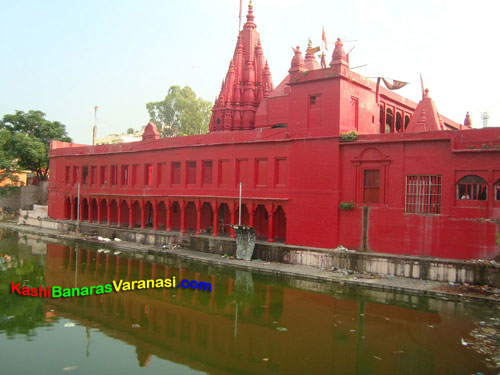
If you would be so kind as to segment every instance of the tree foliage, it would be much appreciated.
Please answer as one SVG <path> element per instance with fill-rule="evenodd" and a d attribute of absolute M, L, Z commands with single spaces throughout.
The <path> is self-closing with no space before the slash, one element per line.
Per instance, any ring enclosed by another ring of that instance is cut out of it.
<path fill-rule="evenodd" d="M 57 121 L 50 121 L 44 118 L 46 113 L 30 110 L 29 112 L 17 111 L 13 114 L 5 115 L 0 122 L 0 164 L 4 161 L 7 166 L 7 170 L 13 171 L 20 170 L 29 170 L 35 173 L 40 180 L 46 180 L 48 175 L 49 163 L 48 153 L 49 154 L 50 140 L 57 140 L 71 142 L 71 140 L 68 136 L 64 125 Z"/>
<path fill-rule="evenodd" d="M 211 114 L 212 103 L 196 96 L 195 92 L 188 86 L 182 88 L 179 86 L 170 86 L 168 93 L 163 101 L 147 103 L 146 106 L 150 116 L 150 121 L 156 124 L 162 137 L 169 137 L 183 135 L 191 135 L 207 133 Z"/>

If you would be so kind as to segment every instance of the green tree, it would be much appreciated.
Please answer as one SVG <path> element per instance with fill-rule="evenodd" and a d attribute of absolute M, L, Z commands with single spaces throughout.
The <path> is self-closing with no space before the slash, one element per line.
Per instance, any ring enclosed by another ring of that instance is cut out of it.
<path fill-rule="evenodd" d="M 127 133 L 128 134 L 134 134 L 135 130 L 132 128 L 128 128 Z"/>
<path fill-rule="evenodd" d="M 207 133 L 211 114 L 212 103 L 196 96 L 195 92 L 188 86 L 182 88 L 179 86 L 170 86 L 168 93 L 163 101 L 147 103 L 146 106 L 150 116 L 150 121 L 158 125 L 159 130 L 161 137 L 167 137 L 183 135 L 191 135 Z"/>
<path fill-rule="evenodd" d="M 50 121 L 45 118 L 45 112 L 29 110 L 29 112 L 17 111 L 13 114 L 5 115 L 0 122 L 0 147 L 6 162 L 18 169 L 33 171 L 41 181 L 46 180 L 48 175 L 49 165 L 48 153 L 49 154 L 50 140 L 55 140 L 71 142 L 71 138 L 67 135 L 66 130 L 64 125 L 57 121 Z"/>

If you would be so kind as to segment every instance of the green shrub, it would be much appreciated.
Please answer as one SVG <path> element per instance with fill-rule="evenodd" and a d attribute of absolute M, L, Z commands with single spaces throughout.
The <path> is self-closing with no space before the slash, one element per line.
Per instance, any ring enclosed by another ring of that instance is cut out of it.
<path fill-rule="evenodd" d="M 354 201 L 348 202 L 341 201 L 339 205 L 339 208 L 343 210 L 351 210 L 354 206 Z"/>
<path fill-rule="evenodd" d="M 353 130 L 354 131 L 352 131 L 345 133 L 340 133 L 340 140 L 343 142 L 353 142 L 357 140 L 359 136 L 358 132 Z"/>

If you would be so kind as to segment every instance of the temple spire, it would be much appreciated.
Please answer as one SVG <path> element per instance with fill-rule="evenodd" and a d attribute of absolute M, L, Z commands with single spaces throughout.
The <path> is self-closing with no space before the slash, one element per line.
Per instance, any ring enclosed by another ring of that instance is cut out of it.
<path fill-rule="evenodd" d="M 238 36 L 233 56 L 231 60 L 217 101 L 212 110 L 212 117 L 210 121 L 210 131 L 220 131 L 253 129 L 255 124 L 255 114 L 260 103 L 264 96 L 269 94 L 273 87 L 271 75 L 264 56 L 259 34 L 256 30 L 256 26 L 254 22 L 253 5 L 250 0 L 248 7 L 247 21 Z"/>

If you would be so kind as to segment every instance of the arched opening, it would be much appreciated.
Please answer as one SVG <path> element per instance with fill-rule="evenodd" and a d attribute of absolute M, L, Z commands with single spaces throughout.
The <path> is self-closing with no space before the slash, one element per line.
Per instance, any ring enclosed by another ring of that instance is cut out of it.
<path fill-rule="evenodd" d="M 73 198 L 73 203 L 72 207 L 73 211 L 73 218 L 76 220 L 78 217 L 78 208 L 79 202 L 78 204 L 78 200 L 75 196 L 75 198 Z"/>
<path fill-rule="evenodd" d="M 213 212 L 211 204 L 207 202 L 206 202 L 202 204 L 201 213 L 201 231 L 204 232 L 211 232 L 213 224 Z"/>
<path fill-rule="evenodd" d="M 407 128 L 410 121 L 410 117 L 407 115 L 405 115 L 404 123 L 404 127 L 405 129 Z"/>
<path fill-rule="evenodd" d="M 218 215 L 219 231 L 219 235 L 224 234 L 225 234 L 229 235 L 230 231 L 230 228 L 225 224 L 230 224 L 231 222 L 230 212 L 227 203 L 223 203 L 219 205 Z"/>
<path fill-rule="evenodd" d="M 254 219 L 254 224 L 257 236 L 263 238 L 267 239 L 268 233 L 268 214 L 266 208 L 262 205 L 258 205 L 255 212 Z"/>
<path fill-rule="evenodd" d="M 132 205 L 132 223 L 134 227 L 140 227 L 141 223 L 141 210 L 139 202 L 136 199 Z"/>
<path fill-rule="evenodd" d="M 399 132 L 403 130 L 402 127 L 403 123 L 402 118 L 402 116 L 400 112 L 397 112 L 396 115 L 396 122 L 395 124 L 396 132 Z"/>
<path fill-rule="evenodd" d="M 497 181 L 495 185 L 495 199 L 496 201 L 500 201 L 500 179 L 498 180 Z"/>
<path fill-rule="evenodd" d="M 393 121 L 394 123 L 394 118 L 393 111 L 389 108 L 387 108 L 386 111 L 386 116 L 385 131 L 386 133 L 390 133 L 394 132 L 394 126 Z"/>
<path fill-rule="evenodd" d="M 129 223 L 129 206 L 126 200 L 122 200 L 120 205 L 121 207 L 121 213 L 120 222 L 121 226 L 123 226 L 128 227 Z"/>
<path fill-rule="evenodd" d="M 245 204 L 242 204 L 241 220 L 241 224 L 244 225 L 249 225 L 249 213 L 247 208 Z M 235 218 L 237 224 L 239 220 L 239 207 L 236 211 L 236 215 Z"/>
<path fill-rule="evenodd" d="M 158 209 L 158 227 L 161 228 L 166 229 L 166 206 L 164 202 L 162 201 L 161 201 L 158 206 L 157 211 Z"/>
<path fill-rule="evenodd" d="M 106 223 L 107 221 L 108 216 L 107 203 L 106 199 L 101 199 L 100 206 L 101 207 L 100 218 L 101 223 Z"/>
<path fill-rule="evenodd" d="M 98 206 L 96 198 L 92 199 L 91 204 L 92 218 L 92 222 L 98 222 Z"/>
<path fill-rule="evenodd" d="M 192 202 L 188 202 L 185 209 L 185 229 L 190 230 L 196 230 L 197 220 L 197 214 L 195 204 Z"/>
<path fill-rule="evenodd" d="M 385 133 L 385 111 L 382 105 L 380 106 L 379 115 L 379 119 L 380 133 Z"/>
<path fill-rule="evenodd" d="M 71 199 L 68 197 L 66 197 L 64 201 L 64 219 L 66 220 L 70 220 L 71 218 Z"/>
<path fill-rule="evenodd" d="M 284 242 L 286 239 L 286 216 L 284 211 L 280 205 L 276 210 L 273 217 L 274 235 L 275 240 Z"/>
<path fill-rule="evenodd" d="M 469 175 L 462 178 L 457 184 L 457 199 L 464 200 L 478 200 L 483 201 L 487 199 L 487 185 L 486 181 L 482 178 L 478 176 L 474 175 Z"/>
<path fill-rule="evenodd" d="M 171 209 L 171 221 L 172 229 L 179 230 L 180 230 L 181 216 L 181 212 L 179 203 L 176 201 L 174 201 L 171 206 L 170 211 Z"/>
<path fill-rule="evenodd" d="M 83 222 L 88 220 L 88 214 L 89 206 L 87 198 L 83 198 L 82 203 L 81 211 L 80 214 Z"/>
<path fill-rule="evenodd" d="M 118 206 L 116 200 L 112 199 L 110 203 L 109 213 L 110 219 L 110 224 L 116 225 L 118 221 Z"/>
<path fill-rule="evenodd" d="M 145 213 L 144 211 L 145 217 L 145 226 L 148 227 L 153 227 L 154 214 L 153 207 L 152 203 L 149 201 L 147 201 L 144 206 Z"/>

